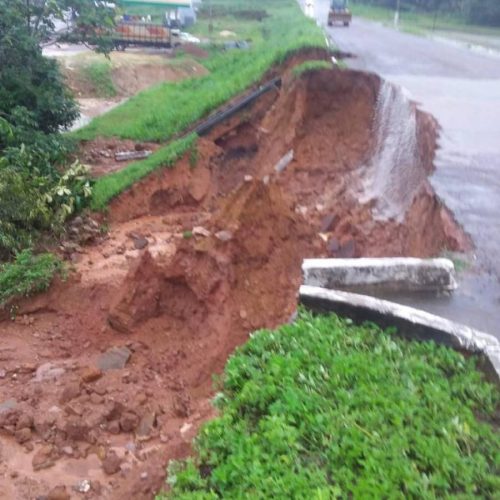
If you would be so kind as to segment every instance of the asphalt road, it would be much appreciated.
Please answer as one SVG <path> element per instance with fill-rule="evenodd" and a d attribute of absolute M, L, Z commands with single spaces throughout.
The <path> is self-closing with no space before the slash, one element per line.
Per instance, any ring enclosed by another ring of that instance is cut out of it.
<path fill-rule="evenodd" d="M 402 302 L 419 306 L 430 311 L 483 330 L 500 337 L 500 54 L 483 54 L 452 41 L 438 40 L 402 33 L 376 23 L 354 18 L 350 27 L 326 27 L 328 1 L 318 0 L 315 6 L 315 17 L 339 48 L 356 56 L 346 61 L 354 69 L 376 72 L 386 79 L 405 88 L 422 109 L 434 115 L 441 127 L 440 146 L 435 160 L 436 170 L 431 179 L 437 193 L 453 211 L 457 219 L 471 236 L 475 245 L 472 268 L 461 274 L 459 289 L 452 298 L 441 297 L 399 298 Z"/>

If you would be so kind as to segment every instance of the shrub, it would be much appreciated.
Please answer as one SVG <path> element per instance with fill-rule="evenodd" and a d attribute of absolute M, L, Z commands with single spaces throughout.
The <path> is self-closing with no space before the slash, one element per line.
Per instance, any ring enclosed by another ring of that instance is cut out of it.
<path fill-rule="evenodd" d="M 259 331 L 229 359 L 225 371 L 223 391 L 215 398 L 221 415 L 202 428 L 196 442 L 197 457 L 170 464 L 168 480 L 172 486 L 170 498 L 402 498 L 498 498 L 500 494 L 500 437 L 486 421 L 493 419 L 499 403 L 499 394 L 495 387 L 485 382 L 476 368 L 476 360 L 430 342 L 409 342 L 371 325 L 355 326 L 335 316 L 315 317 L 302 312 L 296 323 L 271 331 Z"/>
<path fill-rule="evenodd" d="M 14 261 L 0 266 L 0 306 L 4 305 L 7 301 L 16 298 L 26 297 L 47 289 L 51 283 L 54 275 L 63 273 L 64 269 L 62 261 L 57 257 L 50 253 L 46 253 L 37 255 L 33 255 L 31 250 L 27 249 L 18 253 Z"/>

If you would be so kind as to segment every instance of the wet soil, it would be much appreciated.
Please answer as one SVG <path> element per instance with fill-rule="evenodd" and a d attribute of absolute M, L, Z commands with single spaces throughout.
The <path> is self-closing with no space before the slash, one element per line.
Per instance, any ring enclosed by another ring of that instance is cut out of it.
<path fill-rule="evenodd" d="M 435 255 L 443 249 L 460 250 L 467 240 L 425 179 L 412 190 L 415 194 L 401 222 L 373 220 L 372 203 L 360 204 L 363 176 L 374 149 L 374 116 L 381 80 L 373 74 L 333 70 L 307 74 L 298 79 L 286 75 L 281 90 L 266 94 L 252 107 L 226 121 L 199 140 L 195 166 L 191 154 L 180 160 L 174 168 L 160 170 L 138 183 L 110 204 L 108 216 L 109 233 L 71 254 L 74 271 L 66 282 L 56 282 L 48 293 L 17 304 L 15 321 L 5 311 L 0 326 L 2 341 L 0 349 L 0 497 L 15 499 L 35 498 L 63 485 L 72 498 L 150 498 L 163 487 L 167 462 L 190 454 L 190 443 L 201 423 L 214 416 L 212 376 L 221 372 L 228 356 L 257 328 L 272 328 L 290 320 L 296 309 L 303 257 L 408 255 L 425 257 Z M 422 169 L 431 172 L 436 133 L 433 121 L 418 113 L 418 140 Z"/>

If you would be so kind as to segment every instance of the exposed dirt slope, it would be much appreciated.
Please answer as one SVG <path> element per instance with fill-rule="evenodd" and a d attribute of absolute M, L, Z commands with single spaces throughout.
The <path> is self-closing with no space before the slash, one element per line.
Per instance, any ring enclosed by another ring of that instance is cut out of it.
<path fill-rule="evenodd" d="M 359 204 L 363 173 L 374 149 L 374 113 L 380 82 L 376 76 L 347 71 L 321 71 L 298 79 L 286 78 L 282 90 L 268 94 L 248 110 L 222 124 L 199 142 L 196 167 L 185 157 L 172 169 L 159 171 L 140 182 L 112 203 L 109 212 L 110 234 L 70 255 L 77 271 L 67 283 L 57 283 L 47 294 L 20 304 L 16 321 L 0 321 L 2 334 L 0 384 L 0 497 L 25 499 L 45 495 L 55 486 L 65 486 L 73 498 L 150 498 L 163 484 L 167 460 L 189 454 L 190 441 L 201 423 L 211 417 L 212 375 L 221 371 L 228 356 L 256 328 L 273 327 L 289 320 L 296 308 L 296 295 L 301 278 L 300 265 L 304 257 L 326 256 L 435 255 L 444 248 L 460 249 L 467 240 L 425 181 L 414 189 L 416 194 L 402 222 L 373 220 L 371 206 Z M 431 172 L 435 131 L 434 122 L 419 114 L 419 148 L 422 167 Z M 107 370 L 115 362 L 118 369 Z"/>

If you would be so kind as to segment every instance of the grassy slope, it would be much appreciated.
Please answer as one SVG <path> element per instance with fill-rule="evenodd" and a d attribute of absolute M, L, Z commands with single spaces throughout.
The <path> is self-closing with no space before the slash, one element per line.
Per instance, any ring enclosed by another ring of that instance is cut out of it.
<path fill-rule="evenodd" d="M 475 367 L 475 359 L 466 359 L 455 351 L 430 343 L 409 342 L 371 325 L 356 327 L 336 316 L 314 317 L 302 312 L 297 322 L 274 331 L 259 331 L 229 359 L 225 369 L 224 392 L 215 397 L 222 414 L 202 428 L 196 442 L 197 458 L 169 465 L 169 481 L 173 486 L 171 498 L 302 498 L 321 499 L 344 498 L 500 498 L 500 435 L 487 421 L 495 415 L 500 401 L 498 390 L 485 382 Z"/>
<path fill-rule="evenodd" d="M 252 40 L 251 50 L 222 51 L 215 46 L 210 48 L 210 58 L 201 61 L 211 73 L 207 76 L 175 83 L 161 84 L 138 94 L 125 103 L 93 121 L 87 126 L 74 134 L 77 139 L 86 140 L 101 136 L 114 136 L 139 140 L 168 141 L 227 101 L 259 80 L 272 65 L 281 61 L 291 52 L 305 47 L 325 47 L 325 39 L 320 29 L 310 20 L 304 17 L 295 0 L 274 0 L 271 8 L 266 8 L 269 4 L 263 0 L 255 0 L 250 7 L 242 1 L 214 0 L 214 9 L 222 13 L 213 19 L 215 41 L 220 41 L 220 31 L 226 29 L 237 32 L 238 37 Z M 190 136 L 172 142 L 144 161 L 134 163 L 120 171 L 98 179 L 95 185 L 92 206 L 96 210 L 103 210 L 112 198 L 158 167 L 170 165 L 192 145 L 195 138 Z M 270 16 L 261 22 L 253 20 L 243 20 L 233 14 L 240 9 L 265 9 Z M 208 19 L 201 18 L 196 28 L 201 33 L 208 32 Z"/>
<path fill-rule="evenodd" d="M 205 77 L 174 83 L 165 83 L 140 93 L 125 103 L 93 121 L 75 134 L 78 139 L 92 139 L 98 136 L 113 136 L 138 140 L 150 140 L 165 141 L 181 131 L 260 79 L 272 64 L 280 61 L 291 51 L 304 47 L 319 46 L 324 47 L 324 37 L 320 29 L 310 20 L 305 18 L 294 0 L 276 0 L 271 4 L 262 0 L 255 0 L 250 7 L 244 3 L 236 1 L 230 3 L 232 9 L 240 8 L 266 8 L 270 16 L 261 22 L 255 21 L 237 22 L 237 26 L 242 38 L 250 38 L 252 42 L 252 49 L 243 51 L 236 50 L 218 53 L 204 63 L 211 73 Z M 216 28 L 234 28 L 234 16 L 229 15 L 218 17 Z M 204 28 L 202 20 L 197 29 L 203 32 Z"/>

